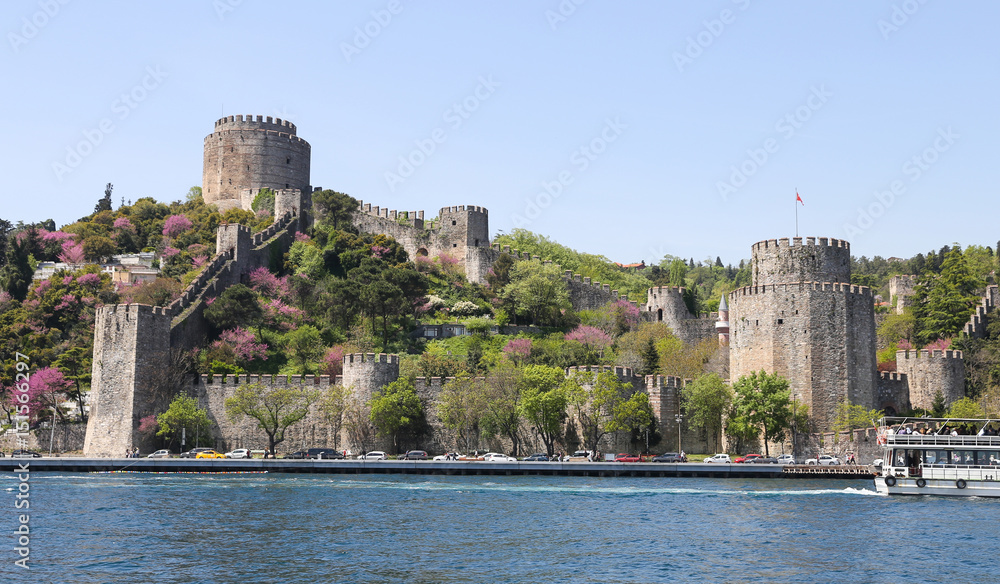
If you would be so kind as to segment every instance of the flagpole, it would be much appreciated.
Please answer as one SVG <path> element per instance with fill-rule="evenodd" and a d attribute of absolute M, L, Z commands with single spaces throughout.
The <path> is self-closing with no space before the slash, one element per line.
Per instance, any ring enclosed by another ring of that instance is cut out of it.
<path fill-rule="evenodd" d="M 798 237 L 798 224 L 797 217 L 798 201 L 797 186 L 796 188 L 796 199 L 793 203 L 795 206 L 795 237 Z"/>

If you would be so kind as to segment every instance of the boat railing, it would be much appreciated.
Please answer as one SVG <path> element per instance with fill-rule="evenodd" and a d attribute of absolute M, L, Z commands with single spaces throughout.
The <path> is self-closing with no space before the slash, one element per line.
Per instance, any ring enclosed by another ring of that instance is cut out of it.
<path fill-rule="evenodd" d="M 986 436 L 964 435 L 953 436 L 949 435 L 917 434 L 888 434 L 886 437 L 888 445 L 916 446 L 943 446 L 1000 447 L 1000 436 Z"/>

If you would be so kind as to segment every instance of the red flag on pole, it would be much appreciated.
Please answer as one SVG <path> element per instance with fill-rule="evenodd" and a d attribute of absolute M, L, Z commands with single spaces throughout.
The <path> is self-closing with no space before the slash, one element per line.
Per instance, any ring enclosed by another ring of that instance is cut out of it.
<path fill-rule="evenodd" d="M 796 190 L 796 201 L 800 203 L 804 206 L 804 203 L 800 196 Z"/>

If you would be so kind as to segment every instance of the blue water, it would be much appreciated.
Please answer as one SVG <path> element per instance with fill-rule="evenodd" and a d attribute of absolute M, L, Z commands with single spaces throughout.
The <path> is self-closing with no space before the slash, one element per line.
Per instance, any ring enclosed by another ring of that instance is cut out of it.
<path fill-rule="evenodd" d="M 396 582 L 419 583 L 458 582 L 809 582 L 996 582 L 1000 499 L 894 498 L 876 495 L 870 481 L 535 477 L 436 477 L 389 475 L 198 475 L 34 473 L 31 477 L 31 573 L 13 566 L 16 477 L 3 476 L 0 574 L 24 582 L 160 582 Z"/>

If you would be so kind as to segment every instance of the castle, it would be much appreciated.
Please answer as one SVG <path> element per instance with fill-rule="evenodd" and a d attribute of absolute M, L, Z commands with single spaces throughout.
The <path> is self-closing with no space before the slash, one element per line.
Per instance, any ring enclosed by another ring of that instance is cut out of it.
<path fill-rule="evenodd" d="M 216 121 L 214 132 L 205 138 L 203 197 L 223 208 L 249 208 L 260 188 L 275 190 L 275 223 L 256 235 L 241 225 L 219 225 L 216 256 L 169 307 L 124 305 L 100 307 L 96 318 L 90 418 L 83 451 L 89 456 L 118 456 L 131 446 L 150 447 L 138 430 L 141 418 L 164 411 L 178 390 L 196 396 L 219 430 L 212 440 L 221 448 L 261 445 L 263 434 L 248 422 L 232 423 L 225 417 L 223 402 L 243 383 L 261 383 L 268 386 L 302 386 L 320 390 L 342 383 L 362 401 L 399 376 L 398 356 L 381 354 L 345 355 L 342 376 L 206 376 L 173 379 L 168 373 L 177 354 L 199 346 L 209 329 L 202 315 L 207 302 L 257 267 L 278 268 L 297 231 L 307 228 L 311 202 L 309 144 L 295 135 L 295 126 L 284 120 L 249 116 L 232 116 Z M 682 287 L 650 287 L 645 303 L 636 305 L 645 319 L 666 323 L 685 344 L 717 339 L 732 379 L 762 369 L 788 378 L 794 399 L 809 406 L 810 415 L 820 428 L 830 427 L 838 404 L 847 398 L 852 403 L 893 412 L 928 406 L 939 389 L 950 402 L 964 394 L 964 367 L 960 351 L 902 351 L 897 354 L 897 372 L 876 371 L 874 300 L 870 289 L 850 284 L 850 246 L 846 241 L 824 238 L 797 238 L 761 241 L 752 246 L 752 284 L 721 298 L 719 312 L 701 318 L 688 312 Z M 493 263 L 504 253 L 521 260 L 530 256 L 489 242 L 488 210 L 474 205 L 443 207 L 435 219 L 425 219 L 424 211 L 395 211 L 361 202 L 351 221 L 362 232 L 385 234 L 399 242 L 411 257 L 452 255 L 473 282 L 482 282 Z M 680 410 L 682 379 L 666 376 L 638 376 L 628 367 L 569 367 L 566 375 L 607 370 L 649 396 L 663 436 L 675 435 L 673 420 Z M 625 297 L 606 285 L 565 270 L 563 277 L 575 309 L 595 309 Z M 308 417 L 287 431 L 289 445 L 334 445 L 333 429 L 314 406 Z M 416 390 L 428 407 L 428 422 L 438 429 L 436 398 L 449 379 L 417 377 Z M 966 328 L 969 334 L 983 334 L 983 318 L 999 299 L 994 285 Z M 707 449 L 709 438 L 697 428 L 684 428 L 684 445 L 690 450 Z M 440 433 L 434 434 L 425 447 L 443 449 Z"/>

